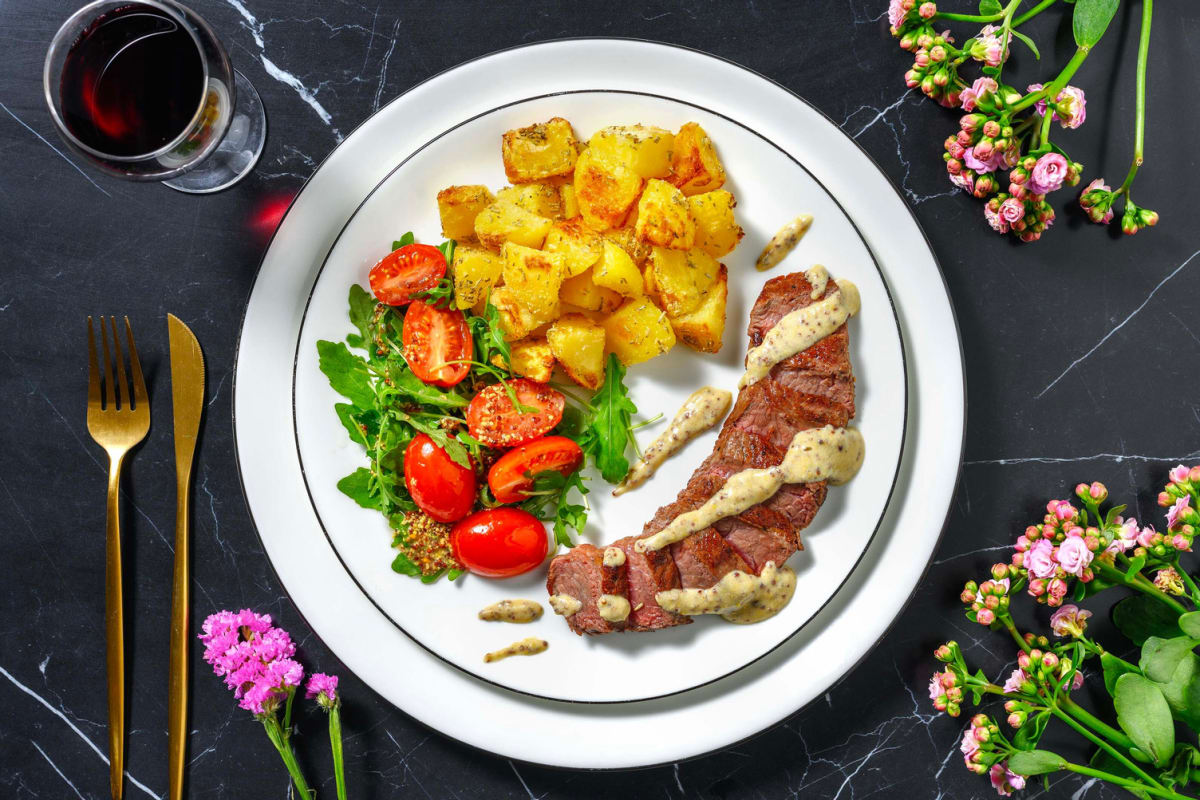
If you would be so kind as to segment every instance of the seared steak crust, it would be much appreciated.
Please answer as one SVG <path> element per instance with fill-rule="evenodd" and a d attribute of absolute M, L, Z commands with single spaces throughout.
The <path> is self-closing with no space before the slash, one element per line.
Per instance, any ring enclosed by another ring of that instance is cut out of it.
<path fill-rule="evenodd" d="M 842 428 L 855 416 L 854 379 L 848 355 L 848 334 L 845 324 L 825 339 L 774 366 L 766 377 L 742 390 L 724 423 L 712 454 L 703 462 L 674 501 L 662 507 L 644 527 L 640 537 L 627 537 L 614 543 L 626 552 L 625 574 L 632 611 L 624 630 L 651 630 L 688 623 L 692 620 L 663 610 L 654 599 L 657 592 L 672 588 L 709 588 L 734 568 L 759 573 L 768 560 L 782 565 L 801 545 L 798 532 L 810 524 L 826 497 L 825 482 L 787 485 L 765 502 L 659 551 L 636 553 L 633 542 L 662 530 L 678 515 L 702 506 L 732 474 L 748 468 L 766 468 L 780 463 L 795 433 L 828 424 Z M 599 550 L 586 543 L 552 560 L 547 585 L 550 592 L 573 594 L 585 607 L 567 620 L 575 633 L 605 633 L 622 628 L 605 622 L 595 610 L 595 600 L 603 590 Z M 748 332 L 751 346 L 760 345 L 765 335 L 785 314 L 812 303 L 812 287 L 803 273 L 792 273 L 768 281 L 750 313 Z M 837 290 L 831 280 L 825 294 Z"/>

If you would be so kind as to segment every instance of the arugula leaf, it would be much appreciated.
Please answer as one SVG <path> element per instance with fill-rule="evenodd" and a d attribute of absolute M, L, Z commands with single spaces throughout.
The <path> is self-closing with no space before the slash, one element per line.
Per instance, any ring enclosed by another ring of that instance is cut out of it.
<path fill-rule="evenodd" d="M 452 239 L 444 241 L 441 245 L 437 246 L 437 248 L 443 255 L 448 266 L 452 264 L 454 254 L 456 247 L 456 241 Z"/>
<path fill-rule="evenodd" d="M 346 340 L 354 347 L 366 347 L 372 336 L 370 328 L 375 312 L 377 302 L 373 295 L 357 284 L 352 284 L 349 291 L 349 316 L 351 321 L 359 331 L 359 335 L 350 334 Z"/>
<path fill-rule="evenodd" d="M 556 543 L 569 548 L 575 546 L 567 527 L 573 528 L 577 534 L 582 534 L 588 515 L 586 506 L 569 502 L 569 493 L 574 489 L 582 496 L 589 493 L 578 470 L 565 477 L 561 472 L 550 470 L 533 475 L 533 485 L 528 498 L 521 504 L 521 508 L 544 521 L 552 521 Z"/>
<path fill-rule="evenodd" d="M 410 231 L 402 235 L 402 237 L 398 240 L 393 241 L 392 246 L 392 251 L 394 251 L 415 242 L 415 235 Z"/>
<path fill-rule="evenodd" d="M 395 415 L 407 422 L 415 429 L 430 436 L 434 443 L 441 447 L 455 463 L 467 468 L 471 467 L 470 461 L 467 450 L 456 438 L 450 436 L 448 432 L 441 424 L 441 418 L 434 415 L 411 415 L 402 411 L 396 411 Z"/>
<path fill-rule="evenodd" d="M 379 416 L 377 412 L 364 410 L 352 404 L 344 403 L 337 403 L 334 407 L 338 417 L 347 431 L 351 440 L 370 448 L 379 432 Z"/>
<path fill-rule="evenodd" d="M 395 556 L 391 566 L 394 572 L 412 577 L 421 577 L 421 570 L 405 553 L 401 552 Z"/>
<path fill-rule="evenodd" d="M 432 305 L 441 307 L 447 304 L 453 296 L 454 292 L 453 280 L 449 277 L 443 277 L 436 286 L 430 289 L 415 293 L 414 297 L 422 300 Z"/>
<path fill-rule="evenodd" d="M 420 404 L 446 409 L 465 408 L 470 402 L 457 393 L 445 391 L 437 387 L 423 382 L 403 364 L 391 364 L 388 370 L 388 377 L 396 394 Z"/>
<path fill-rule="evenodd" d="M 490 303 L 490 294 L 484 305 L 483 316 L 469 315 L 466 320 L 474 338 L 476 360 L 485 364 L 491 363 L 492 356 L 499 355 L 506 367 L 511 363 L 511 348 L 504 336 L 504 331 L 498 309 Z"/>
<path fill-rule="evenodd" d="M 365 359 L 351 353 L 345 343 L 320 340 L 317 343 L 320 370 L 325 374 L 334 390 L 351 400 L 358 407 L 365 410 L 374 409 L 375 392 L 371 384 L 370 375 Z"/>
<path fill-rule="evenodd" d="M 631 415 L 637 412 L 636 406 L 630 399 L 623 381 L 625 370 L 615 355 L 609 353 L 605 381 L 592 398 L 591 407 L 592 415 L 579 443 L 585 454 L 589 454 L 606 481 L 615 484 L 623 480 L 630 468 L 625 452 L 633 437 L 631 426 Z"/>
<path fill-rule="evenodd" d="M 354 472 L 340 480 L 337 484 L 337 488 L 352 499 L 362 507 L 377 510 L 383 510 L 382 498 L 376 495 L 371 488 L 371 478 L 372 474 L 369 469 L 360 467 Z"/>

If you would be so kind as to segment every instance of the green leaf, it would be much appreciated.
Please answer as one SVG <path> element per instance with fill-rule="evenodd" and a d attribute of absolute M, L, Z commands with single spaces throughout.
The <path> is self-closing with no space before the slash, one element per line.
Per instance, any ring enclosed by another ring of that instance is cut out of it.
<path fill-rule="evenodd" d="M 585 452 L 590 454 L 605 480 L 611 483 L 619 483 L 628 473 L 630 464 L 624 454 L 633 436 L 631 428 L 631 416 L 638 411 L 628 395 L 628 390 L 622 381 L 626 371 L 614 354 L 609 354 L 606 370 L 605 381 L 593 396 L 591 404 L 592 417 L 580 443 Z"/>
<path fill-rule="evenodd" d="M 382 499 L 371 489 L 371 471 L 366 468 L 359 468 L 354 472 L 337 482 L 337 488 L 361 506 L 368 509 L 383 510 Z"/>
<path fill-rule="evenodd" d="M 451 265 L 456 247 L 456 240 L 447 240 L 436 248 L 441 251 L 445 259 L 447 266 Z"/>
<path fill-rule="evenodd" d="M 408 558 L 406 554 L 401 552 L 397 554 L 392 563 L 391 567 L 395 572 L 412 577 L 421 577 L 421 572 L 418 566 Z"/>
<path fill-rule="evenodd" d="M 428 585 L 436 582 L 446 574 L 446 570 L 439 570 L 438 572 L 420 576 L 421 583 Z"/>
<path fill-rule="evenodd" d="M 1181 630 L 1190 637 L 1196 638 L 1200 638 L 1200 611 L 1195 611 L 1182 614 L 1179 618 L 1178 623 Z"/>
<path fill-rule="evenodd" d="M 442 409 L 454 409 L 466 407 L 470 401 L 455 392 L 447 391 L 422 381 L 402 364 L 394 362 L 388 365 L 388 377 L 391 381 L 391 388 L 400 396 L 425 406 L 432 406 Z"/>
<path fill-rule="evenodd" d="M 365 411 L 355 405 L 346 403 L 337 403 L 334 407 L 338 417 L 346 429 L 351 440 L 368 447 L 372 444 L 379 431 L 379 415 L 375 410 Z"/>
<path fill-rule="evenodd" d="M 344 343 L 319 340 L 317 344 L 320 370 L 325 374 L 334 390 L 351 400 L 355 405 L 364 410 L 374 409 L 375 395 L 366 361 L 362 357 L 352 354 Z"/>
<path fill-rule="evenodd" d="M 1167 679 L 1156 684 L 1162 692 L 1175 718 L 1186 724 L 1194 731 L 1200 731 L 1200 658 L 1190 651 L 1181 658 Z"/>
<path fill-rule="evenodd" d="M 1072 25 L 1076 46 L 1089 48 L 1096 44 L 1104 34 L 1114 16 L 1119 4 L 1119 0 L 1077 0 L 1072 19 Z"/>
<path fill-rule="evenodd" d="M 1008 760 L 1008 768 L 1019 775 L 1030 776 L 1050 773 L 1062 770 L 1066 762 L 1064 758 L 1052 752 L 1044 750 L 1028 750 L 1014 753 Z"/>
<path fill-rule="evenodd" d="M 1126 505 L 1123 504 L 1110 508 L 1106 514 L 1104 523 L 1106 528 L 1107 527 L 1114 525 L 1116 518 L 1126 509 Z"/>
<path fill-rule="evenodd" d="M 407 232 L 398 240 L 393 241 L 392 246 L 392 252 L 402 247 L 415 243 L 415 236 L 412 231 Z"/>
<path fill-rule="evenodd" d="M 1106 651 L 1101 656 L 1101 662 L 1105 686 L 1110 695 L 1114 694 L 1117 679 L 1126 673 L 1137 672 L 1134 668 L 1124 661 Z"/>
<path fill-rule="evenodd" d="M 1179 615 L 1164 604 L 1146 595 L 1136 594 L 1120 601 L 1112 608 L 1112 619 L 1117 628 L 1135 644 L 1140 646 L 1151 636 L 1157 636 L 1161 638 L 1172 638 L 1178 635 L 1179 630 L 1178 621 Z"/>
<path fill-rule="evenodd" d="M 371 337 L 370 326 L 375 313 L 377 302 L 374 296 L 357 284 L 350 285 L 348 301 L 350 321 L 359 331 L 364 343 L 370 341 Z"/>
<path fill-rule="evenodd" d="M 979 14 L 985 16 L 993 16 L 1003 12 L 1003 7 L 998 0 L 980 0 L 979 5 Z"/>
<path fill-rule="evenodd" d="M 556 544 L 570 548 L 575 544 L 567 530 L 568 526 L 581 535 L 587 521 L 587 508 L 583 505 L 571 503 L 569 497 L 572 490 L 578 491 L 581 496 L 588 494 L 588 490 L 583 483 L 581 473 L 577 471 L 565 476 L 560 472 L 549 470 L 532 475 L 533 485 L 528 497 L 520 507 L 544 521 L 552 520 Z"/>
<path fill-rule="evenodd" d="M 1032 39 L 1026 35 L 1014 29 L 1010 31 L 1014 36 L 1023 42 L 1032 52 L 1037 60 L 1040 60 L 1040 52 Z"/>
<path fill-rule="evenodd" d="M 490 296 L 485 302 L 483 316 L 468 315 L 467 321 L 474 339 L 475 359 L 482 363 L 490 363 L 493 355 L 499 355 L 506 366 L 511 362 L 511 347 L 504 337 L 504 331 L 498 309 L 490 303 Z"/>
<path fill-rule="evenodd" d="M 1138 574 L 1145 565 L 1147 560 L 1145 555 L 1140 555 L 1130 559 L 1130 564 L 1125 573 L 1125 577 L 1126 583 L 1134 582 Z"/>
<path fill-rule="evenodd" d="M 1166 766 L 1174 751 L 1175 731 L 1170 708 L 1161 690 L 1153 682 L 1142 676 L 1134 674 L 1125 674 L 1117 680 L 1114 701 L 1118 724 L 1130 737 L 1138 748 L 1152 759 L 1158 767 Z"/>
<path fill-rule="evenodd" d="M 1051 712 L 1046 710 L 1028 718 L 1025 723 L 1016 733 L 1013 738 L 1014 745 L 1020 750 L 1031 750 L 1035 749 L 1042 736 L 1051 717 Z"/>
<path fill-rule="evenodd" d="M 1195 647 L 1200 641 L 1189 637 L 1181 637 L 1166 639 L 1152 636 L 1147 639 L 1142 648 L 1139 667 L 1143 674 L 1152 681 L 1161 682 L 1169 681 L 1177 666 Z"/>

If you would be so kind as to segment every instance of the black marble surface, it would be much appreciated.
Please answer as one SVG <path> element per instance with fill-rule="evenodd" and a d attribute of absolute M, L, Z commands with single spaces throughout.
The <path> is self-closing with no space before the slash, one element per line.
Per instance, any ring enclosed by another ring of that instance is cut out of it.
<path fill-rule="evenodd" d="M 326 153 L 364 117 L 417 82 L 467 59 L 511 45 L 565 36 L 633 36 L 684 44 L 741 62 L 805 96 L 866 148 L 911 202 L 937 251 L 957 310 L 966 354 L 970 416 L 962 478 L 944 539 L 924 582 L 883 643 L 824 698 L 753 740 L 706 758 L 641 772 L 586 774 L 517 764 L 472 750 L 422 726 L 343 673 L 348 775 L 354 797 L 509 798 L 639 797 L 770 798 L 967 798 L 993 795 L 988 784 L 963 770 L 956 745 L 964 721 L 933 714 L 925 696 L 933 646 L 951 636 L 995 675 L 1012 657 L 1006 642 L 964 621 L 955 588 L 999 557 L 1048 497 L 1064 495 L 1079 480 L 1102 479 L 1143 517 L 1157 519 L 1153 498 L 1167 466 L 1200 457 L 1200 221 L 1195 136 L 1200 116 L 1190 94 L 1200 50 L 1200 5 L 1161 3 L 1155 20 L 1147 159 L 1136 197 L 1163 215 L 1159 228 L 1130 239 L 1109 234 L 1068 209 L 1043 242 L 1020 246 L 986 229 L 978 202 L 951 191 L 941 164 L 941 140 L 955 128 L 955 116 L 904 90 L 905 56 L 887 36 L 883 0 L 811 0 L 807 2 L 563 4 L 548 2 L 362 4 L 329 0 L 196 0 L 268 107 L 271 134 L 257 173 L 231 191 L 207 198 L 108 179 L 63 152 L 41 98 L 41 66 L 47 43 L 72 4 L 8 0 L 0 5 L 0 433 L 0 795 L 6 798 L 107 798 L 102 606 L 105 463 L 84 427 L 84 314 L 130 314 L 150 376 L 156 415 L 150 437 L 129 465 L 125 487 L 126 568 L 131 591 L 128 797 L 165 794 L 166 642 L 174 501 L 164 315 L 173 311 L 191 324 L 207 352 L 210 388 L 195 485 L 195 613 L 248 606 L 271 613 L 298 638 L 307 665 L 339 672 L 338 660 L 305 628 L 264 558 L 240 493 L 232 449 L 230 377 L 238 324 L 268 232 L 254 222 L 262 210 L 294 193 Z M 206 672 L 196 651 L 189 797 L 238 799 L 287 796 L 287 779 L 262 731 Z M 1109 35 L 1075 80 L 1090 92 L 1088 123 L 1057 138 L 1088 171 L 1119 183 L 1129 160 L 1136 4 L 1125 3 Z M 299 749 L 312 777 L 329 776 L 323 720 L 309 716 L 299 731 Z M 1070 30 L 1052 13 L 1037 27 L 1046 65 L 1067 60 Z M 1057 780 L 1027 795 L 1099 799 L 1117 793 L 1076 779 Z M 1014 65 L 1024 77 L 1044 74 L 1023 52 Z M 884 615 L 905 597 L 879 597 Z"/>

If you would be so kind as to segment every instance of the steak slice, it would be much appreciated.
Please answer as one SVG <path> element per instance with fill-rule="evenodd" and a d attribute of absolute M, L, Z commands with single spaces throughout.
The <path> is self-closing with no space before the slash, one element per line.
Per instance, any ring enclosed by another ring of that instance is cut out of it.
<path fill-rule="evenodd" d="M 691 623 L 690 617 L 675 614 L 662 609 L 657 602 L 656 594 L 667 589 L 680 588 L 680 574 L 668 549 L 639 553 L 633 547 L 638 537 L 624 537 L 610 545 L 621 548 L 627 555 L 626 569 L 630 602 L 632 609 L 625 629 L 638 631 L 651 630 Z"/>
<path fill-rule="evenodd" d="M 749 565 L 720 532 L 713 528 L 708 528 L 670 546 L 671 554 L 678 571 L 682 588 L 709 588 L 719 581 L 724 575 L 733 570 L 750 570 Z"/>
<path fill-rule="evenodd" d="M 602 550 L 590 544 L 584 543 L 553 559 L 550 564 L 547 579 L 547 589 L 550 594 L 565 594 L 576 598 L 581 604 L 579 611 L 566 618 L 569 626 L 576 634 L 601 634 L 618 629 L 601 617 L 597 609 L 596 601 L 603 592 Z"/>

